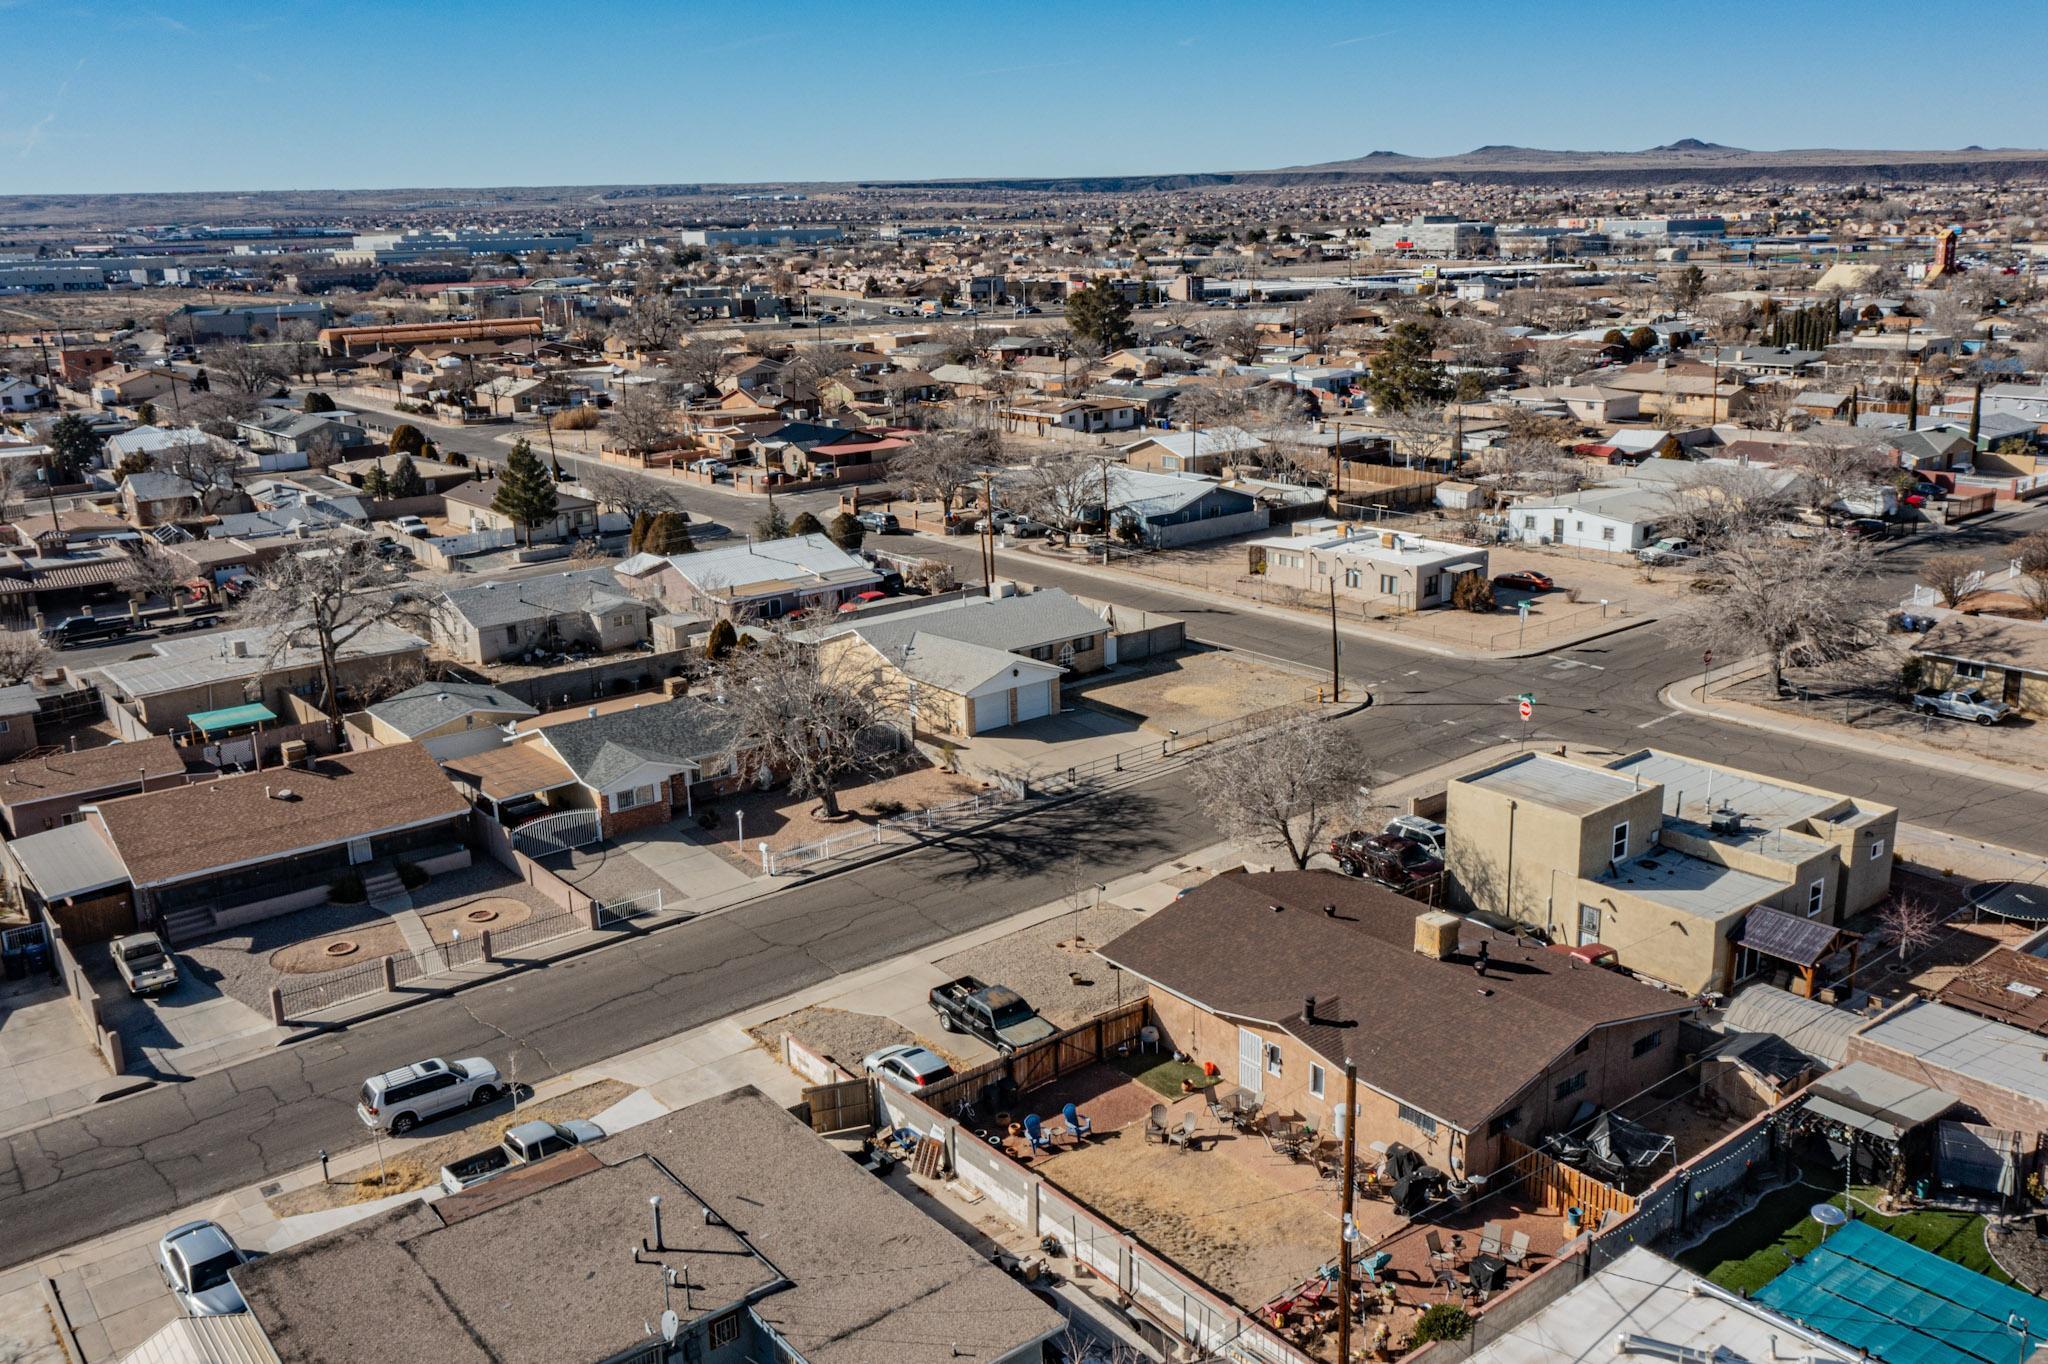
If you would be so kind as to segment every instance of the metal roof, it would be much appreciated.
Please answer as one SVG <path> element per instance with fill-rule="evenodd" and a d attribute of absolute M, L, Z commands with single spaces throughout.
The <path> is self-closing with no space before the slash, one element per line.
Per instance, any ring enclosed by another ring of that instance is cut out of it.
<path fill-rule="evenodd" d="M 1521 754 L 1487 770 L 1460 779 L 1461 784 L 1489 789 L 1530 802 L 1583 815 L 1620 803 L 1639 788 L 1630 780 L 1603 769 L 1593 768 L 1540 754 Z"/>
<path fill-rule="evenodd" d="M 1814 966 L 1833 951 L 1841 930 L 1833 925 L 1817 920 L 1803 918 L 1764 905 L 1751 911 L 1734 935 L 1734 940 L 1755 951 L 1803 967 Z"/>
<path fill-rule="evenodd" d="M 259 724 L 277 719 L 275 713 L 262 703 L 248 703 L 241 705 L 201 712 L 194 712 L 188 718 L 194 727 L 205 733 L 251 724 Z"/>
<path fill-rule="evenodd" d="M 1680 801 L 1699 806 L 1711 799 L 1713 805 L 1733 808 L 1748 819 L 1778 827 L 1821 816 L 1843 803 L 1843 797 L 1827 793 L 1803 790 L 1740 772 L 1703 763 L 1662 751 L 1646 750 L 1614 762 L 1609 769 L 1625 778 L 1639 775 L 1645 784 L 1656 782 L 1664 787 L 1663 809 L 1668 816 L 1681 814 Z"/>
<path fill-rule="evenodd" d="M 263 627 L 155 642 L 150 657 L 104 664 L 97 671 L 119 691 L 135 697 L 147 697 L 299 667 L 317 665 L 318 652 L 310 648 L 288 648 L 271 658 L 273 632 Z M 380 622 L 340 647 L 337 654 L 341 660 L 424 651 L 426 641 L 395 627 Z"/>
<path fill-rule="evenodd" d="M 176 1318 L 143 1341 L 125 1356 L 126 1364 L 275 1364 L 276 1357 L 256 1319 L 246 1312 L 232 1315 Z"/>
<path fill-rule="evenodd" d="M 1815 1081 L 1811 1089 L 1807 1108 L 1863 1131 L 1895 1141 L 1904 1132 L 1941 1116 L 1961 1100 L 1922 1081 L 1898 1075 L 1863 1061 L 1855 1061 Z"/>
<path fill-rule="evenodd" d="M 1940 1003 L 1920 1002 L 1867 1028 L 1862 1035 L 1874 1044 L 1890 1048 L 1926 1063 L 2039 1102 L 2048 1102 L 2048 1064 L 2038 1035 Z"/>
<path fill-rule="evenodd" d="M 10 842 L 7 847 L 15 862 L 45 901 L 56 901 L 129 882 L 128 870 L 95 821 L 83 820 Z"/>
<path fill-rule="evenodd" d="M 1742 990 L 1727 1007 L 1721 1019 L 1722 1030 L 1733 1033 L 1768 1033 L 1789 1043 L 1810 1056 L 1838 1065 L 1845 1059 L 1848 1039 L 1866 1020 L 1862 1017 L 1770 985 L 1754 984 Z"/>

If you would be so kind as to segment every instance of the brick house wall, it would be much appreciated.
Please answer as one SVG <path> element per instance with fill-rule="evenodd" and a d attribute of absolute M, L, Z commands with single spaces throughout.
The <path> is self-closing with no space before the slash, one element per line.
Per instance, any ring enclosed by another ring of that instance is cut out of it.
<path fill-rule="evenodd" d="M 2048 1132 L 2048 1103 L 2028 1098 L 2011 1089 L 1959 1073 L 1874 1041 L 1860 1033 L 1849 1038 L 1844 1062 L 1864 1061 L 1888 1072 L 1908 1078 L 1953 1095 L 1982 1115 L 1985 1122 L 1995 1127 L 2039 1135 Z"/>
<path fill-rule="evenodd" d="M 612 809 L 609 798 L 602 799 L 598 807 L 600 831 L 605 838 L 612 838 L 660 825 L 672 818 L 682 797 L 673 778 L 661 781 L 659 799 L 623 811 Z"/>

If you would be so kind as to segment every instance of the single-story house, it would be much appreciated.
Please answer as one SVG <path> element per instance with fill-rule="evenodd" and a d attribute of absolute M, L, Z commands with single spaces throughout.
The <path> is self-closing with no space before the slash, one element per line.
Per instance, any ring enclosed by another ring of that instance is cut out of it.
<path fill-rule="evenodd" d="M 538 648 L 558 650 L 574 647 L 606 654 L 633 647 L 648 638 L 649 603 L 622 587 L 609 569 L 597 568 L 517 580 L 493 581 L 445 592 L 432 628 L 437 647 L 471 664 L 488 664 Z"/>
<path fill-rule="evenodd" d="M 1934 690 L 1975 688 L 1991 699 L 2004 701 L 2030 717 L 2048 716 L 2048 623 L 2000 616 L 1970 616 L 1934 608 L 1914 607 L 1914 615 L 1938 615 L 1938 624 L 1915 640 L 1911 650 L 1920 662 L 1920 686 Z"/>
<path fill-rule="evenodd" d="M 514 520 L 492 506 L 499 484 L 497 480 L 464 482 L 445 490 L 446 518 L 452 523 L 473 532 L 483 530 L 517 530 L 524 537 L 525 532 Z M 556 492 L 556 516 L 532 528 L 531 537 L 534 542 L 549 542 L 594 536 L 598 529 L 598 510 L 592 500 L 558 485 Z"/>
<path fill-rule="evenodd" d="M 413 464 L 428 492 L 437 493 L 472 480 L 476 474 L 475 469 L 433 459 L 413 456 Z M 342 461 L 330 466 L 326 473 L 358 489 L 362 488 L 373 470 L 381 470 L 387 478 L 396 473 L 398 464 L 404 456 L 399 454 L 387 454 L 379 457 Z"/>
<path fill-rule="evenodd" d="M 618 564 L 614 570 L 620 581 L 637 595 L 659 599 L 669 611 L 739 620 L 778 619 L 798 609 L 827 614 L 858 593 L 874 588 L 883 581 L 881 573 L 862 559 L 839 548 L 823 533 L 720 547 L 676 556 L 638 554 Z"/>
<path fill-rule="evenodd" d="M 163 735 L 137 741 L 51 754 L 0 765 L 0 823 L 9 839 L 17 839 L 76 821 L 81 806 L 147 790 L 182 784 L 187 780 L 187 768 L 173 740 Z"/>
<path fill-rule="evenodd" d="M 47 390 L 27 379 L 0 375 L 0 412 L 18 413 L 40 410 L 50 405 L 50 395 Z"/>
<path fill-rule="evenodd" d="M 1143 424 L 1144 407 L 1140 404 L 1110 397 L 1081 397 L 1077 398 L 1047 398 L 1004 406 L 1000 417 L 1011 430 L 1027 430 L 1040 437 L 1055 432 L 1094 434 L 1128 430 Z"/>
<path fill-rule="evenodd" d="M 156 470 L 141 470 L 121 480 L 119 495 L 123 513 L 131 524 L 141 530 L 177 521 L 193 514 L 199 506 L 199 494 L 192 481 L 175 473 Z"/>
<path fill-rule="evenodd" d="M 1341 600 L 1399 611 L 1419 610 L 1449 604 L 1457 578 L 1474 573 L 1485 579 L 1490 558 L 1485 548 L 1432 540 L 1400 532 L 1367 530 L 1357 534 L 1349 524 L 1339 532 L 1266 537 L 1248 543 L 1249 570 L 1285 587 L 1321 595 L 1333 589 Z"/>
<path fill-rule="evenodd" d="M 1147 984 L 1163 1048 L 1219 1068 L 1226 1079 L 1259 1098 L 1268 1112 L 1300 1114 L 1331 1134 L 1343 1131 L 1345 1063 L 1358 1066 L 1358 1142 L 1401 1143 L 1455 1178 L 1488 1175 L 1506 1162 L 1503 1135 L 1528 1144 L 1568 1124 L 1585 1103 L 1608 1107 L 1641 1093 L 1682 1066 L 1679 1026 L 1694 1011 L 1692 1001 L 1418 903 L 1367 881 L 1324 871 L 1253 873 L 1237 870 L 1211 878 L 1097 951 L 1099 956 Z"/>
<path fill-rule="evenodd" d="M 318 704 L 321 681 L 317 652 L 307 647 L 277 648 L 274 634 L 258 627 L 202 636 L 184 636 L 154 640 L 145 656 L 108 663 L 94 670 L 108 702 L 150 733 L 169 734 L 189 727 L 193 714 L 248 704 L 261 704 L 279 715 L 285 711 L 284 694 L 294 693 Z M 339 647 L 337 665 L 338 683 L 345 691 L 396 670 L 424 665 L 426 641 L 395 627 L 380 622 Z"/>
<path fill-rule="evenodd" d="M 1114 464 L 1107 472 L 1110 529 L 1119 533 L 1125 524 L 1136 524 L 1141 542 L 1153 547 L 1176 547 L 1268 528 L 1271 510 L 1251 494 L 1202 476 L 1153 473 Z M 1105 523 L 1099 504 L 1084 508 L 1084 521 L 1100 526 Z"/>
<path fill-rule="evenodd" d="M 323 439 L 331 440 L 334 446 L 344 450 L 373 444 L 372 439 L 356 414 L 348 412 L 286 413 L 254 418 L 236 423 L 237 433 L 259 452 L 305 456 Z M 273 468 L 306 467 L 303 460 L 295 464 L 273 464 Z"/>
<path fill-rule="evenodd" d="M 1514 539 L 1527 543 L 1555 544 L 1627 555 L 1656 541 L 1661 526 L 1675 514 L 1671 494 L 1630 488 L 1597 488 L 1577 493 L 1528 496 L 1517 501 L 1507 512 L 1507 528 Z"/>
<path fill-rule="evenodd" d="M 361 750 L 408 742 L 419 743 L 438 759 L 445 760 L 505 743 L 509 727 L 539 714 L 535 707 L 493 686 L 450 681 L 427 682 L 345 717 L 351 748 Z"/>
<path fill-rule="evenodd" d="M 1220 474 L 1226 466 L 1238 463 L 1257 463 L 1266 442 L 1236 427 L 1190 428 L 1150 435 L 1127 446 L 1124 452 L 1124 462 L 1134 469 L 1167 474 L 1192 473 L 1207 475 Z"/>

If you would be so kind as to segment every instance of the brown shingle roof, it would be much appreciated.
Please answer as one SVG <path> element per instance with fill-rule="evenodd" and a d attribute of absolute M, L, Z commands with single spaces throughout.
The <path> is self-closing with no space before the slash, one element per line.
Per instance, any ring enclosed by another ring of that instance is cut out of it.
<path fill-rule="evenodd" d="M 1479 980 L 1468 955 L 1437 962 L 1413 951 L 1414 922 L 1425 906 L 1364 881 L 1329 871 L 1254 874 L 1234 872 L 1214 877 L 1100 950 L 1101 957 L 1211 1011 L 1282 1027 L 1338 1066 L 1355 1060 L 1362 1083 L 1470 1132 L 1595 1027 L 1690 1009 L 1690 1004 L 1617 973 L 1573 965 L 1570 959 L 1467 921 L 1462 928 L 1461 954 L 1487 943 L 1496 968 Z M 1318 999 L 1316 1025 L 1302 1020 L 1304 1001 Z"/>
<path fill-rule="evenodd" d="M 0 805 L 16 805 L 139 782 L 145 773 L 150 779 L 182 775 L 186 769 L 173 741 L 168 736 L 154 736 L 145 740 L 57 754 L 0 765 Z"/>
<path fill-rule="evenodd" d="M 276 769 L 112 800 L 97 807 L 109 837 L 139 887 L 185 879 L 219 868 L 263 862 L 299 850 L 332 846 L 351 839 L 466 813 L 468 806 L 427 752 L 415 744 L 402 744 L 322 759 L 303 769 Z M 287 788 L 294 799 L 277 798 Z"/>

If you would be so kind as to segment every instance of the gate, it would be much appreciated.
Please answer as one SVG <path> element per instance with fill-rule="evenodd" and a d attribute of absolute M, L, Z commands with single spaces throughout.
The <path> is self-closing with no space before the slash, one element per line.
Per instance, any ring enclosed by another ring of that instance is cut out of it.
<path fill-rule="evenodd" d="M 815 1132 L 826 1133 L 857 1128 L 868 1128 L 874 1125 L 873 1080 L 862 1078 L 805 1087 L 802 1099 L 808 1109 L 810 1125 Z"/>
<path fill-rule="evenodd" d="M 525 823 L 509 832 L 514 848 L 528 856 L 539 858 L 596 842 L 600 837 L 598 812 L 594 810 L 577 810 L 539 818 Z"/>

